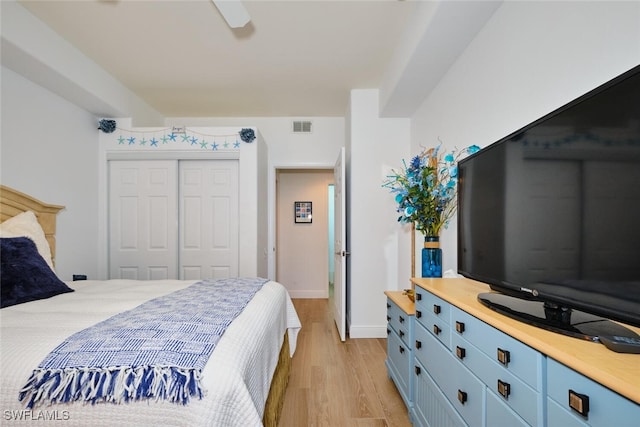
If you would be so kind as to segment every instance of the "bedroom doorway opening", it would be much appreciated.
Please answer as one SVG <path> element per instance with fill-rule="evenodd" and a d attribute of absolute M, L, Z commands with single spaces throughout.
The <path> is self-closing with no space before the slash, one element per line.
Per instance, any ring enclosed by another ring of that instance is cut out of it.
<path fill-rule="evenodd" d="M 313 169 L 287 168 L 275 170 L 276 178 L 275 205 L 275 274 L 276 280 L 286 287 L 292 298 L 329 298 L 330 284 L 333 280 L 333 274 L 330 270 L 333 263 L 333 240 L 330 236 L 330 223 L 333 224 L 333 206 L 329 206 L 333 201 L 333 195 L 329 194 L 334 178 L 333 168 Z M 296 220 L 296 202 L 304 202 L 309 207 L 311 218 L 307 220 Z"/>

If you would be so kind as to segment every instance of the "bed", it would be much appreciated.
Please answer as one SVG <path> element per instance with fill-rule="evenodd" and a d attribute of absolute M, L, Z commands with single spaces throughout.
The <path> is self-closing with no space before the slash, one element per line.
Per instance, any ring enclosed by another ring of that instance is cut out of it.
<path fill-rule="evenodd" d="M 33 407 L 27 407 L 25 399 L 19 400 L 20 393 L 36 368 L 56 346 L 71 336 L 128 310 L 135 310 L 148 301 L 170 297 L 190 288 L 195 282 L 178 280 L 146 281 L 116 280 L 100 281 L 85 280 L 64 283 L 70 290 L 45 298 L 14 304 L 0 309 L 0 369 L 1 374 L 0 406 L 3 425 L 33 425 L 34 421 L 64 421 L 64 425 L 215 426 L 277 426 L 300 322 L 286 289 L 278 282 L 268 281 L 259 288 L 219 338 L 201 373 L 202 399 L 194 395 L 186 404 L 168 401 L 161 398 L 132 400 L 125 403 L 98 402 L 94 404 L 80 401 L 60 402 L 37 401 Z M 26 233 L 36 244 L 38 252 L 47 245 L 51 254 L 49 261 L 41 257 L 55 271 L 55 215 L 62 207 L 43 203 L 3 185 L 0 189 L 0 211 L 3 221 L 12 220 L 26 212 L 35 216 L 43 234 L 34 238 Z M 4 241 L 23 242 L 19 234 L 25 230 L 10 230 L 4 221 L 0 228 L 5 253 Z M 174 310 L 190 310 L 190 304 L 182 304 Z M 3 273 L 3 293 L 6 282 Z"/>

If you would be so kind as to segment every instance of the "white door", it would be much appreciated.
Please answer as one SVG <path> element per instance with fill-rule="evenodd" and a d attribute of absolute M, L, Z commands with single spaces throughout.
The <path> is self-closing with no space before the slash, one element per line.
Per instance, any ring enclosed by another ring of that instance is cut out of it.
<path fill-rule="evenodd" d="M 137 280 L 226 278 L 237 276 L 239 271 L 239 226 L 238 219 L 239 181 L 237 160 L 150 160 L 146 161 L 109 161 L 109 278 L 133 279 Z"/>
<path fill-rule="evenodd" d="M 109 278 L 144 280 L 172 279 L 177 277 L 177 174 L 175 161 L 109 161 Z"/>
<path fill-rule="evenodd" d="M 334 298 L 334 317 L 341 340 L 345 342 L 346 336 L 346 313 L 347 297 L 346 274 L 346 258 L 348 254 L 346 238 L 346 209 L 345 163 L 345 150 L 343 146 L 340 152 L 334 168 L 334 180 L 335 184 L 334 197 L 334 245 L 335 255 Z"/>
<path fill-rule="evenodd" d="M 239 237 L 238 160 L 189 160 L 180 162 L 180 224 L 179 229 L 180 253 L 180 279 L 226 278 L 239 276 Z"/>

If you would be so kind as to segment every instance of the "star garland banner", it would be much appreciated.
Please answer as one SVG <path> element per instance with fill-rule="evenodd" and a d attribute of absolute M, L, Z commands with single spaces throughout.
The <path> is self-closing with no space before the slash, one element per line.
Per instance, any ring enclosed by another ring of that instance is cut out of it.
<path fill-rule="evenodd" d="M 215 151 L 232 151 L 239 150 L 242 143 L 250 143 L 256 138 L 253 129 L 244 128 L 234 133 L 207 133 L 184 127 L 175 126 L 166 128 L 154 129 L 124 129 L 116 126 L 113 132 L 116 144 L 121 148 L 134 148 L 138 150 L 142 148 L 172 148 L 193 149 Z M 252 137 L 249 141 L 247 135 Z"/>

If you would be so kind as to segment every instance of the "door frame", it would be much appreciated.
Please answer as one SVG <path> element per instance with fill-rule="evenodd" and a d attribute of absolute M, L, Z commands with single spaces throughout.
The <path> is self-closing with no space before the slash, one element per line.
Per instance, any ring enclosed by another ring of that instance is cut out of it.
<path fill-rule="evenodd" d="M 333 170 L 335 164 L 329 163 L 281 163 L 279 164 L 272 164 L 269 170 L 268 195 L 268 209 L 269 215 L 268 238 L 268 244 L 269 250 L 268 257 L 268 278 L 275 281 L 276 277 L 276 215 L 277 211 L 276 194 L 276 188 L 277 170 L 282 169 L 317 170 Z"/>

